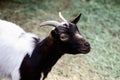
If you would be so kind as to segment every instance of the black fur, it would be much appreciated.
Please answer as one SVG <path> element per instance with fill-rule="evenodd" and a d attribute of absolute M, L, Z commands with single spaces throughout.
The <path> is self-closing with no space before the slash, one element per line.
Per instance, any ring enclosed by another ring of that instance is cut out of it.
<path fill-rule="evenodd" d="M 61 56 L 65 54 L 66 53 L 73 54 L 84 53 L 88 53 L 90 50 L 90 45 L 86 40 L 81 37 L 77 37 L 76 34 L 76 33 L 80 35 L 80 32 L 79 32 L 77 27 L 76 24 L 79 20 L 80 16 L 80 14 L 78 17 L 73 20 L 74 21 L 69 22 L 69 26 L 65 24 L 58 26 L 53 30 L 51 32 L 49 36 L 42 41 L 40 42 L 35 39 L 35 41 L 39 43 L 36 43 L 36 47 L 35 48 L 31 56 L 27 55 L 25 57 L 21 65 L 20 69 L 20 73 L 21 79 L 19 80 L 40 80 L 41 76 L 41 72 L 42 74 L 43 72 L 44 76 L 43 80 L 47 77 L 48 73 L 50 72 L 52 68 Z M 68 36 L 68 40 L 64 41 L 63 42 L 60 38 L 61 34 L 64 34 Z"/>
<path fill-rule="evenodd" d="M 33 50 L 33 54 L 30 58 L 27 54 L 25 57 L 22 63 L 20 70 L 21 75 L 21 79 L 19 80 L 40 80 L 41 75 L 42 71 L 44 74 L 44 78 L 46 77 L 48 73 L 51 69 L 52 67 L 63 54 L 63 53 L 60 52 L 58 46 L 57 47 L 56 43 L 50 42 L 50 38 L 49 37 L 47 38 L 37 45 L 34 51 Z M 49 43 L 51 44 L 48 44 Z"/>

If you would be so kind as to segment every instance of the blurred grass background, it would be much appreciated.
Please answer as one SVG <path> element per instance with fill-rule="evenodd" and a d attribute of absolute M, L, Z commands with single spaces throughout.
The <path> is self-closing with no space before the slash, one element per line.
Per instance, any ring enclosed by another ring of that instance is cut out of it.
<path fill-rule="evenodd" d="M 46 80 L 120 80 L 120 0 L 1 0 L 0 3 L 0 19 L 8 20 L 17 24 L 24 28 L 27 31 L 29 31 L 34 33 L 41 37 L 42 39 L 46 37 L 51 29 L 51 27 L 47 27 L 39 28 L 39 24 L 44 21 L 49 20 L 56 20 L 60 21 L 60 20 L 58 16 L 58 13 L 60 10 L 67 20 L 69 20 L 73 18 L 80 13 L 82 13 L 82 16 L 78 24 L 79 29 L 81 33 L 90 43 L 92 48 L 90 53 L 86 55 L 64 55 L 53 68 Z"/>

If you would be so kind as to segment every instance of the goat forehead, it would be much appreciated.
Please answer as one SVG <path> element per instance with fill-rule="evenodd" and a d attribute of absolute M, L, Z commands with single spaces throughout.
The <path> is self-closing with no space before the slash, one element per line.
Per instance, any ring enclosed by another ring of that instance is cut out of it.
<path fill-rule="evenodd" d="M 73 35 L 77 33 L 75 32 L 78 32 L 77 36 L 79 36 L 79 31 L 76 24 L 70 23 L 70 21 L 68 26 L 67 24 L 63 22 L 64 23 L 60 23 L 62 24 L 55 28 L 60 32 L 58 33 L 62 33 L 73 34 Z"/>
<path fill-rule="evenodd" d="M 76 25 L 74 24 L 70 24 L 69 27 L 69 31 L 73 33 L 79 32 L 79 31 Z"/>

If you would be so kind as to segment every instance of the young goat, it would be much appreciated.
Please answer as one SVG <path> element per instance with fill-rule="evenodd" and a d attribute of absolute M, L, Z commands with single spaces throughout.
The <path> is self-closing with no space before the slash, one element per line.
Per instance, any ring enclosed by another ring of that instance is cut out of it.
<path fill-rule="evenodd" d="M 60 57 L 66 53 L 70 54 L 87 53 L 90 51 L 90 45 L 81 35 L 76 25 L 78 22 L 81 15 L 81 14 L 71 21 L 69 22 L 63 18 L 63 17 L 60 12 L 59 14 L 60 18 L 64 21 L 63 22 L 51 21 L 42 22 L 40 26 L 51 26 L 55 27 L 55 29 L 51 31 L 49 35 L 44 40 L 40 41 L 40 39 L 35 35 L 34 34 L 25 32 L 25 31 L 18 26 L 12 23 L 6 21 L 0 20 L 0 76 L 3 77 L 11 77 L 12 80 L 44 80 L 47 76 L 53 66 L 58 60 Z"/>

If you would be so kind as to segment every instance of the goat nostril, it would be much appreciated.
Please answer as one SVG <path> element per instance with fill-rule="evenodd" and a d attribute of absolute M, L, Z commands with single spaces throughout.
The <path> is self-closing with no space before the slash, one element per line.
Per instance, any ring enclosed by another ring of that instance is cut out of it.
<path fill-rule="evenodd" d="M 85 48 L 88 49 L 90 48 L 90 45 L 87 41 L 84 45 Z"/>
<path fill-rule="evenodd" d="M 88 46 L 89 46 L 89 43 L 87 42 L 83 45 Z"/>

